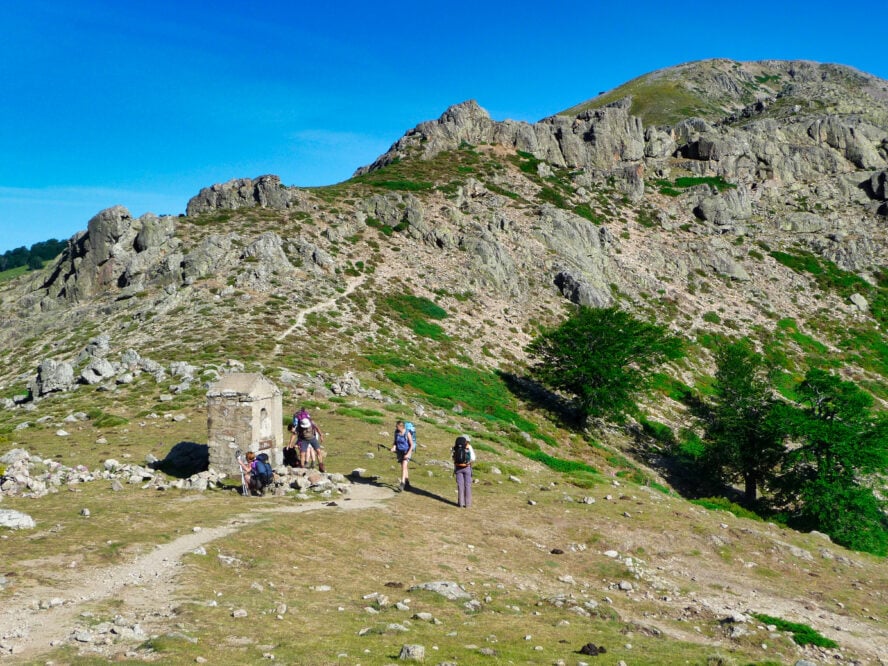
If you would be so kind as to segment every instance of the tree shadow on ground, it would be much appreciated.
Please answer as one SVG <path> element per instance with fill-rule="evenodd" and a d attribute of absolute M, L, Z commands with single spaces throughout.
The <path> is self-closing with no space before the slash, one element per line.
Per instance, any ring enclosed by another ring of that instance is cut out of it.
<path fill-rule="evenodd" d="M 186 478 L 209 469 L 209 452 L 208 445 L 189 441 L 183 441 L 174 445 L 164 458 L 149 464 L 148 467 L 177 478 Z"/>
<path fill-rule="evenodd" d="M 573 406 L 572 402 L 560 395 L 549 390 L 531 378 L 502 371 L 498 371 L 498 375 L 512 394 L 517 398 L 533 406 L 544 410 L 555 416 L 560 426 L 571 430 L 581 429 L 583 425 L 583 420 L 579 411 Z"/>
<path fill-rule="evenodd" d="M 736 488 L 701 477 L 699 468 L 680 454 L 678 444 L 674 437 L 666 441 L 644 423 L 635 423 L 625 427 L 624 433 L 630 437 L 631 446 L 623 451 L 635 461 L 657 473 L 673 490 L 686 499 L 696 499 L 708 496 L 723 496 L 737 503 L 743 496 Z M 576 432 L 581 432 L 589 426 L 593 430 L 600 429 L 606 422 L 597 420 L 592 425 L 587 424 L 580 413 L 568 399 L 549 390 L 530 378 L 500 371 L 500 377 L 514 396 L 532 406 L 546 411 L 553 416 L 560 427 Z M 677 398 L 688 410 L 689 414 L 703 422 L 707 422 L 711 417 L 710 408 L 695 391 L 687 391 Z M 642 470 L 636 468 L 639 482 L 651 481 Z"/>

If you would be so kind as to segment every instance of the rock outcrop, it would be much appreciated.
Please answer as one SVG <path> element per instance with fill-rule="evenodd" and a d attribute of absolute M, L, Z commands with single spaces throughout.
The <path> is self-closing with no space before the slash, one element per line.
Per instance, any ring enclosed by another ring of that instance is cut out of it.
<path fill-rule="evenodd" d="M 411 155 L 417 155 L 426 160 L 444 151 L 457 149 L 461 144 L 495 143 L 527 152 L 553 165 L 572 168 L 583 167 L 611 169 L 628 162 L 640 161 L 645 155 L 644 131 L 639 119 L 629 115 L 629 100 L 624 100 L 607 107 L 586 112 L 574 118 L 553 116 L 534 124 L 508 120 L 496 123 L 473 99 L 451 107 L 436 121 L 423 122 L 409 132 L 371 165 L 357 170 L 356 175 L 366 173 Z"/>
<path fill-rule="evenodd" d="M 175 238 L 175 218 L 168 216 L 161 218 L 149 213 L 135 220 L 124 206 L 116 206 L 102 211 L 90 220 L 86 231 L 75 235 L 53 267 L 42 287 L 45 297 L 39 302 L 42 309 L 53 309 L 61 303 L 77 303 L 109 289 L 129 288 L 133 290 L 142 289 L 148 282 L 165 283 L 171 275 L 163 269 L 162 258 L 175 252 L 181 242 Z"/>
<path fill-rule="evenodd" d="M 284 210 L 301 201 L 301 195 L 298 189 L 284 186 L 277 175 L 264 175 L 254 179 L 248 178 L 234 179 L 225 183 L 217 184 L 204 188 L 187 203 L 186 213 L 189 217 L 218 210 L 231 210 L 256 207 Z"/>

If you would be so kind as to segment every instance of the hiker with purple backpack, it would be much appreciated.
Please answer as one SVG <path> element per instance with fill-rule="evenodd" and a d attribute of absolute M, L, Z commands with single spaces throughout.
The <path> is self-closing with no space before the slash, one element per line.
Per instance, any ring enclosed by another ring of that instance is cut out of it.
<path fill-rule="evenodd" d="M 291 445 L 295 437 L 299 451 L 301 467 L 307 467 L 312 457 L 317 458 L 319 471 L 325 472 L 325 452 L 322 445 L 323 439 L 323 434 L 320 429 L 311 418 L 304 406 L 300 411 L 294 414 L 293 427 L 291 439 Z"/>

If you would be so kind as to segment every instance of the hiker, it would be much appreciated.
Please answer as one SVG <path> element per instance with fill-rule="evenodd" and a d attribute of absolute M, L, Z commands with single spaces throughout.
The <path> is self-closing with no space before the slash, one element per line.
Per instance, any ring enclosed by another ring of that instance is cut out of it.
<path fill-rule="evenodd" d="M 302 466 L 306 468 L 310 455 L 316 456 L 319 471 L 325 473 L 325 452 L 322 445 L 323 438 L 323 434 L 314 422 L 309 418 L 302 418 L 299 422 L 295 429 L 295 434 L 300 454 L 300 461 Z"/>
<path fill-rule="evenodd" d="M 454 464 L 454 474 L 456 478 L 458 499 L 457 503 L 459 508 L 467 508 L 471 507 L 472 492 L 471 488 L 472 484 L 472 464 L 475 460 L 475 453 L 470 443 L 470 438 L 466 436 L 460 436 L 456 438 L 455 443 L 452 449 L 452 457 Z"/>
<path fill-rule="evenodd" d="M 396 425 L 393 445 L 390 450 L 396 453 L 397 459 L 401 466 L 401 475 L 398 490 L 410 489 L 410 484 L 408 476 L 408 463 L 415 449 L 415 443 L 411 434 L 407 429 L 404 421 L 398 420 Z"/>
<path fill-rule="evenodd" d="M 298 434 L 298 422 L 287 425 L 287 430 L 291 433 L 289 441 L 283 450 L 284 464 L 291 467 L 298 468 L 305 466 L 302 461 L 302 452 L 298 444 L 299 439 Z M 313 466 L 317 459 L 314 448 L 308 445 L 306 453 L 309 466 Z"/>
<path fill-rule="evenodd" d="M 268 458 L 267 454 L 263 454 L 259 457 L 252 451 L 248 451 L 245 456 L 245 461 L 237 460 L 244 473 L 244 481 L 246 486 L 250 491 L 260 495 L 264 495 L 264 488 L 273 481 L 273 473 L 271 467 L 268 463 Z"/>

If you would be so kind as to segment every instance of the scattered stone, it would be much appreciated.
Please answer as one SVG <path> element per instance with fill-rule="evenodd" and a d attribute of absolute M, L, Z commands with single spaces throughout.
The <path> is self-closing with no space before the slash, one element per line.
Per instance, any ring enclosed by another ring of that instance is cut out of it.
<path fill-rule="evenodd" d="M 422 662 L 425 658 L 425 649 L 423 645 L 413 644 L 406 644 L 402 646 L 398 659 L 406 661 L 417 661 Z"/>
<path fill-rule="evenodd" d="M 422 590 L 430 591 L 438 594 L 450 600 L 470 599 L 471 595 L 456 582 L 448 581 L 436 581 L 419 584 L 408 589 L 409 591 Z"/>
<path fill-rule="evenodd" d="M 248 617 L 248 613 L 246 610 L 242 609 L 235 609 L 231 614 L 232 617 L 237 618 L 244 618 Z"/>
<path fill-rule="evenodd" d="M 607 652 L 603 645 L 599 646 L 594 643 L 587 643 L 579 649 L 579 653 L 594 657 Z"/>
<path fill-rule="evenodd" d="M 91 514 L 89 509 L 87 508 L 82 508 L 80 512 L 80 515 L 84 517 L 90 517 Z"/>
<path fill-rule="evenodd" d="M 24 513 L 14 510 L 6 509 L 0 509 L 0 528 L 17 529 L 33 529 L 36 525 L 34 519 L 30 516 Z"/>

